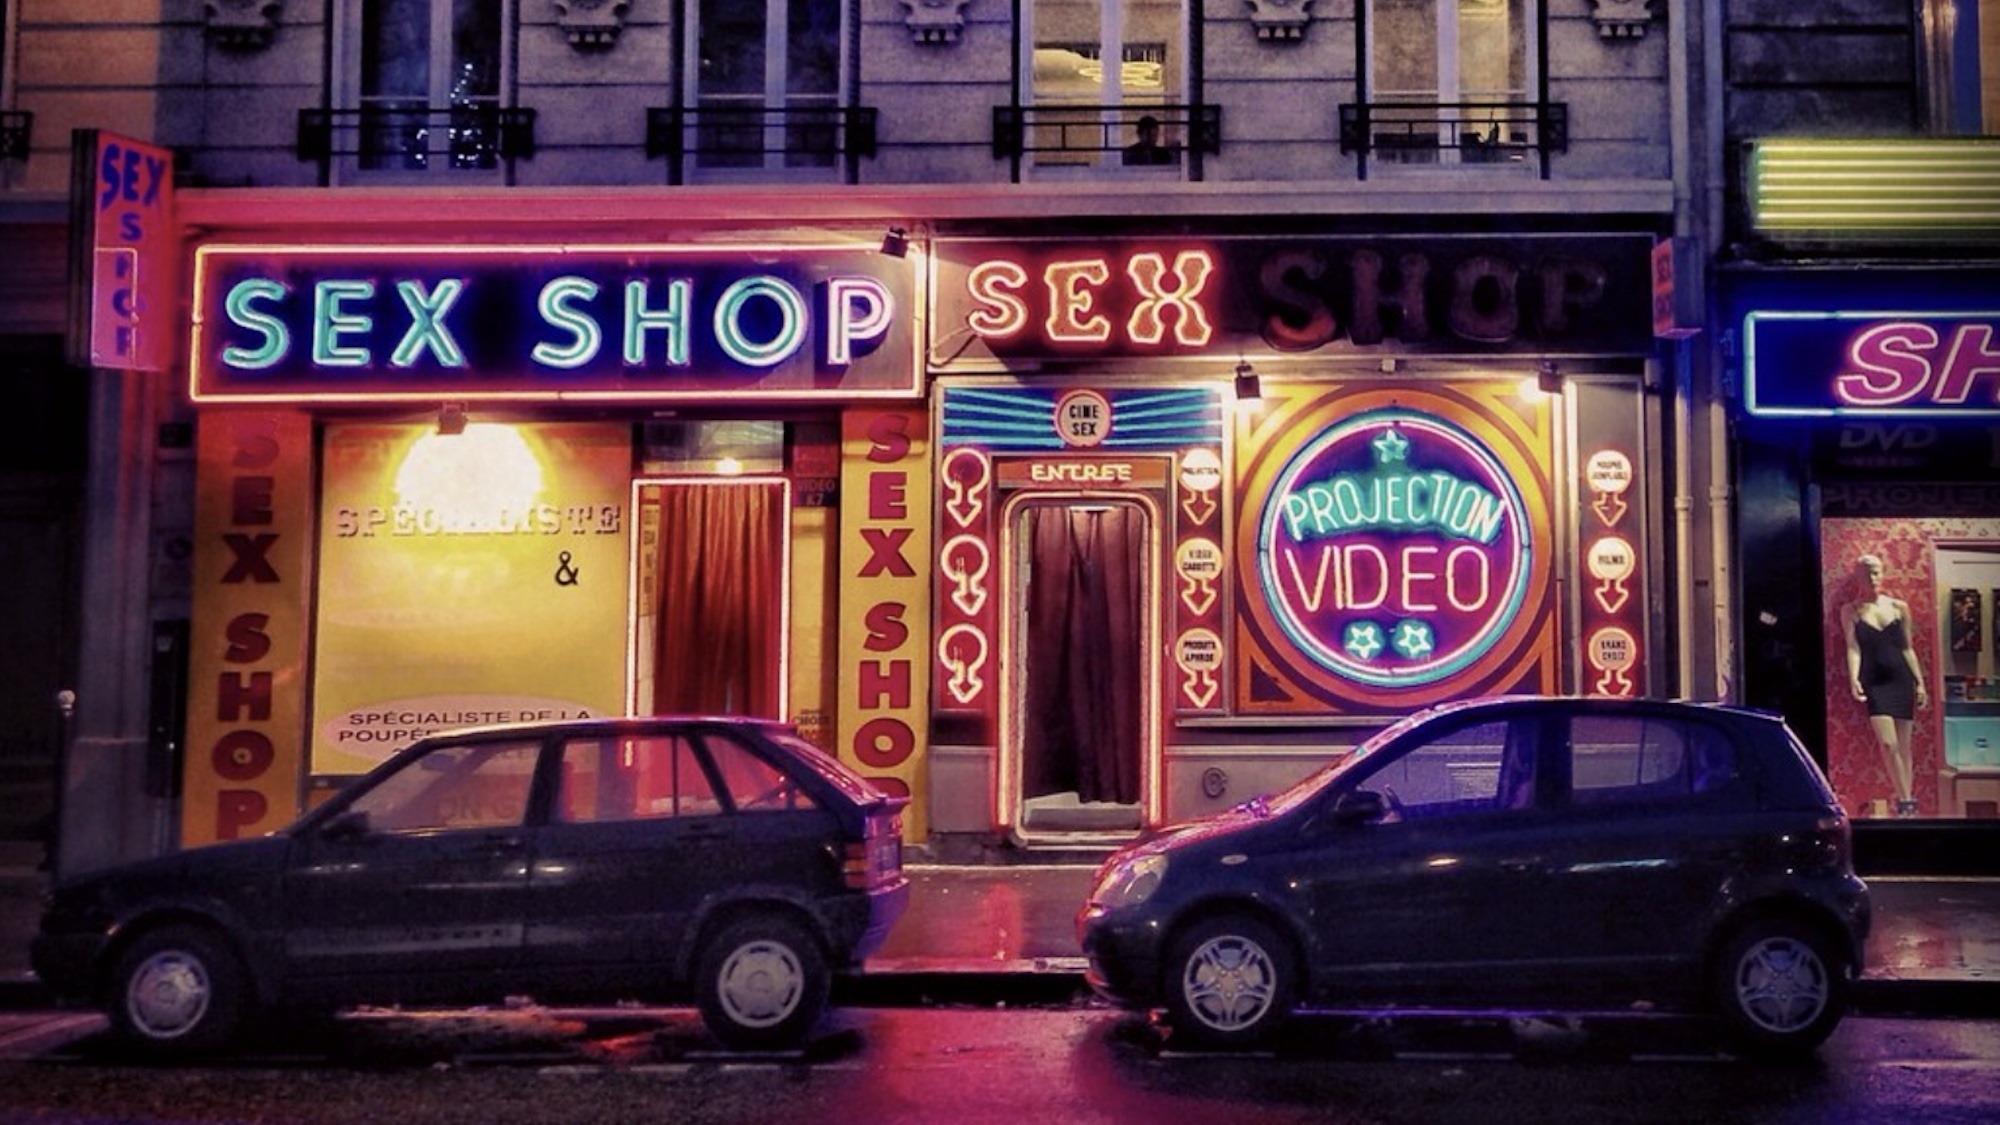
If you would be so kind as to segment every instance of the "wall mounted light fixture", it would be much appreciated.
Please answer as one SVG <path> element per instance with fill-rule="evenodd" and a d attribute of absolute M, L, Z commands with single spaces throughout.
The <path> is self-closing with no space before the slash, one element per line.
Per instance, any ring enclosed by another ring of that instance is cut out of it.
<path fill-rule="evenodd" d="M 1234 373 L 1235 394 L 1238 401 L 1253 401 L 1261 399 L 1261 381 L 1259 373 L 1248 361 L 1242 361 L 1236 367 Z"/>
<path fill-rule="evenodd" d="M 1536 379 L 1537 389 L 1544 394 L 1559 395 L 1564 391 L 1564 379 L 1557 364 L 1553 361 L 1545 360 L 1540 363 Z"/>
<path fill-rule="evenodd" d="M 464 403 L 446 403 L 441 406 L 438 416 L 437 431 L 440 435 L 451 436 L 463 434 L 467 425 Z"/>
<path fill-rule="evenodd" d="M 881 253 L 889 257 L 900 259 L 906 257 L 908 250 L 908 236 L 904 227 L 890 227 L 884 233 L 880 247 Z"/>

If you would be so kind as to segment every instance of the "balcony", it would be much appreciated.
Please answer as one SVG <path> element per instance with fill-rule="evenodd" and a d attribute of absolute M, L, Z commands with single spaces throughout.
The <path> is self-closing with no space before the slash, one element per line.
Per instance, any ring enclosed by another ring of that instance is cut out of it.
<path fill-rule="evenodd" d="M 33 116 L 30 111 L 0 111 L 0 160 L 26 160 L 30 150 Z"/>
<path fill-rule="evenodd" d="M 829 178 L 836 174 L 845 182 L 856 181 L 859 161 L 876 155 L 878 112 L 872 107 L 825 105 L 706 104 L 699 106 L 652 107 L 647 110 L 646 156 L 668 160 L 670 184 L 682 184 L 692 175 L 716 174 L 713 178 L 738 178 L 772 173 L 787 178 Z"/>
<path fill-rule="evenodd" d="M 1750 236 L 1775 244 L 1838 242 L 1915 245 L 1980 244 L 1989 247 L 2000 240 L 2000 137 L 1793 138 L 1762 138 L 1745 144 L 1739 166 L 1744 219 Z"/>
<path fill-rule="evenodd" d="M 1342 104 L 1339 108 L 1339 151 L 1356 156 L 1359 179 L 1368 179 L 1371 156 L 1378 165 L 1442 167 L 1463 166 L 1533 168 L 1539 179 L 1549 179 L 1551 154 L 1568 151 L 1567 103 L 1528 103 L 1509 101 L 1433 103 L 1380 102 Z"/>
<path fill-rule="evenodd" d="M 1204 104 L 1140 104 L 1102 105 L 1055 104 L 994 106 L 992 151 L 995 158 L 1012 160 L 1017 180 L 1024 159 L 1038 169 L 1105 166 L 1186 168 L 1188 180 L 1201 180 L 1201 157 L 1220 154 L 1222 141 L 1221 106 Z"/>
<path fill-rule="evenodd" d="M 319 161 L 324 175 L 337 158 L 357 173 L 492 172 L 535 154 L 535 110 L 482 101 L 437 108 L 417 102 L 385 99 L 354 109 L 301 109 L 296 152 L 300 159 Z"/>

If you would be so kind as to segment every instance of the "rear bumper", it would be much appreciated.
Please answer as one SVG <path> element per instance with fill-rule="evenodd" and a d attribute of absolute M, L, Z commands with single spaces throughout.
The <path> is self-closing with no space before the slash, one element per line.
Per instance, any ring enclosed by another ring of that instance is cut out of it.
<path fill-rule="evenodd" d="M 912 891 L 908 878 L 899 876 L 895 882 L 871 889 L 864 896 L 852 900 L 857 915 L 852 932 L 858 933 L 853 944 L 852 959 L 856 964 L 882 948 L 894 926 L 908 909 Z"/>

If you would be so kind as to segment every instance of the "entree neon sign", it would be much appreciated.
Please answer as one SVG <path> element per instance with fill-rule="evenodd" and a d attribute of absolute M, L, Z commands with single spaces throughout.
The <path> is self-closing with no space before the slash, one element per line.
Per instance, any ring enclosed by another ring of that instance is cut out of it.
<path fill-rule="evenodd" d="M 1434 683 L 1466 667 L 1492 647 L 1520 609 L 1528 586 L 1531 547 L 1525 503 L 1490 452 L 1452 423 L 1414 411 L 1390 409 L 1366 413 L 1333 427 L 1293 456 L 1280 475 L 1260 522 L 1258 549 L 1261 584 L 1275 619 L 1288 638 L 1321 667 L 1353 681 L 1385 688 Z"/>
<path fill-rule="evenodd" d="M 907 395 L 917 380 L 913 334 L 903 313 L 916 298 L 911 266 L 843 245 L 772 250 L 659 247 L 481 248 L 453 247 L 206 247 L 197 253 L 197 305 L 192 366 L 196 399 L 495 398 L 665 399 L 736 394 L 799 398 Z"/>

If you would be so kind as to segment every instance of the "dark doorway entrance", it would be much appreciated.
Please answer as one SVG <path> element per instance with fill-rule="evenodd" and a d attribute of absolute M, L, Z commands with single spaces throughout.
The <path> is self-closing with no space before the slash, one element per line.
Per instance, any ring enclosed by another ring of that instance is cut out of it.
<path fill-rule="evenodd" d="M 1097 835 L 1130 835 L 1142 827 L 1150 713 L 1147 627 L 1149 514 L 1139 505 L 1128 501 L 1034 501 L 1019 508 L 1013 522 L 1019 666 L 1015 672 L 1020 802 L 1014 821 L 1025 843 Z"/>

